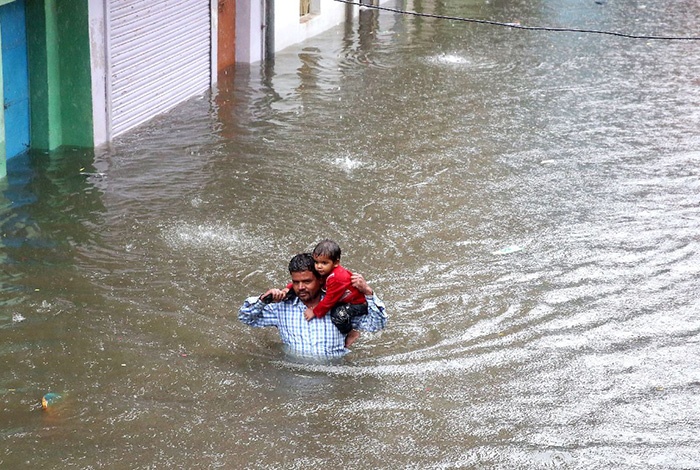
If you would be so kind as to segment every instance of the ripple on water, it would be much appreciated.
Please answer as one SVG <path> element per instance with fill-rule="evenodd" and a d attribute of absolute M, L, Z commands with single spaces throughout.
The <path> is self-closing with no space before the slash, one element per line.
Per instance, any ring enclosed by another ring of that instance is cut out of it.
<path fill-rule="evenodd" d="M 346 51 L 344 56 L 340 60 L 338 64 L 339 69 L 348 71 L 355 70 L 358 65 L 364 67 L 388 70 L 391 69 L 391 65 L 383 64 L 377 59 L 376 55 L 365 51 L 356 50 Z"/>

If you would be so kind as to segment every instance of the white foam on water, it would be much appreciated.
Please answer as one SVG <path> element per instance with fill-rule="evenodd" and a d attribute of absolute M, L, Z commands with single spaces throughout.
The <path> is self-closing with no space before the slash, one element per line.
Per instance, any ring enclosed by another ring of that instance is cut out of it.
<path fill-rule="evenodd" d="M 441 54 L 439 55 L 430 57 L 429 60 L 432 63 L 438 64 L 457 65 L 464 65 L 469 63 L 469 60 L 465 57 L 454 54 Z"/>
<path fill-rule="evenodd" d="M 379 377 L 387 377 L 394 376 L 407 377 L 411 376 L 422 377 L 429 375 L 440 376 L 451 375 L 455 373 L 480 371 L 495 364 L 503 364 L 515 362 L 523 362 L 529 359 L 531 354 L 523 349 L 515 349 L 501 351 L 497 350 L 465 356 L 447 358 L 439 357 L 439 352 L 428 358 L 417 361 L 404 362 L 398 361 L 392 356 L 384 358 L 388 363 L 369 365 L 332 365 L 305 363 L 295 363 L 287 361 L 274 361 L 277 365 L 290 369 L 341 376 L 362 377 L 368 376 Z"/>
<path fill-rule="evenodd" d="M 179 222 L 163 229 L 162 235 L 168 245 L 177 250 L 187 249 L 192 250 L 202 250 L 232 254 L 248 255 L 252 252 L 260 251 L 261 247 L 266 246 L 265 240 L 248 232 L 244 228 L 234 227 L 226 223 L 210 223 L 198 224 Z"/>
<path fill-rule="evenodd" d="M 337 166 L 346 171 L 351 171 L 360 167 L 364 164 L 359 160 L 350 158 L 349 156 L 340 157 L 336 158 L 333 162 L 334 165 Z"/>
<path fill-rule="evenodd" d="M 190 203 L 192 206 L 193 207 L 197 208 L 201 207 L 204 202 L 201 197 L 197 196 L 196 196 L 191 199 Z"/>

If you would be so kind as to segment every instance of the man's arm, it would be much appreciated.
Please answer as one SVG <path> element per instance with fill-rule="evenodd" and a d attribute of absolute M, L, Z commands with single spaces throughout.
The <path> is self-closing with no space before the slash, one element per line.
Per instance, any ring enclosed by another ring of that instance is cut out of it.
<path fill-rule="evenodd" d="M 353 327 L 358 330 L 373 332 L 385 329 L 387 318 L 384 304 L 379 298 L 375 296 L 373 291 L 361 274 L 354 273 L 351 279 L 352 285 L 365 295 L 367 301 L 368 311 L 367 315 L 352 318 Z"/>
<path fill-rule="evenodd" d="M 277 316 L 272 306 L 273 304 L 266 305 L 259 297 L 249 297 L 244 302 L 238 313 L 238 317 L 240 321 L 248 325 L 255 327 L 277 326 L 278 324 Z"/>
<path fill-rule="evenodd" d="M 384 303 L 375 295 L 364 295 L 367 301 L 368 313 L 365 315 L 354 317 L 352 320 L 353 328 L 359 330 L 374 332 L 384 329 L 387 322 L 387 318 Z"/>

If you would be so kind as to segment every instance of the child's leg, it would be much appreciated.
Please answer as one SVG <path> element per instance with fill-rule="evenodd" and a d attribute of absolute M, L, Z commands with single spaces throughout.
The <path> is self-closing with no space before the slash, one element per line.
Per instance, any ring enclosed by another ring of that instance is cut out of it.
<path fill-rule="evenodd" d="M 360 337 L 360 332 L 357 330 L 352 329 L 348 334 L 347 334 L 345 342 L 345 347 L 348 348 Z"/>
<path fill-rule="evenodd" d="M 335 326 L 346 336 L 345 347 L 350 347 L 360 336 L 360 332 L 353 329 L 351 319 L 355 317 L 367 314 L 367 304 L 341 304 L 334 306 L 330 313 L 331 319 Z"/>

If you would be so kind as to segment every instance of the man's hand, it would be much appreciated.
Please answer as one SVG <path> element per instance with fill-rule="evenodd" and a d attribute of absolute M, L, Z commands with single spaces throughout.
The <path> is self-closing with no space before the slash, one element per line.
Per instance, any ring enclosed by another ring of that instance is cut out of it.
<path fill-rule="evenodd" d="M 307 308 L 304 312 L 304 316 L 307 321 L 309 321 L 316 317 L 315 316 L 312 308 L 308 308 L 307 306 Z"/>
<path fill-rule="evenodd" d="M 351 282 L 354 287 L 358 289 L 361 293 L 365 295 L 371 296 L 373 295 L 373 291 L 364 278 L 361 274 L 354 273 L 351 278 Z"/>

